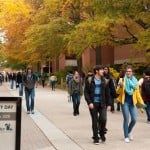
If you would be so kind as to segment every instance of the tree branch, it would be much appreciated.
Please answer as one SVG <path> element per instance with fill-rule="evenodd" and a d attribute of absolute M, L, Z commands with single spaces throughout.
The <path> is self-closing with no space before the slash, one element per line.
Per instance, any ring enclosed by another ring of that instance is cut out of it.
<path fill-rule="evenodd" d="M 138 39 L 135 35 L 131 33 L 127 25 L 126 24 L 125 22 L 123 26 L 123 28 L 124 26 L 127 32 L 134 40 L 138 41 Z"/>
<path fill-rule="evenodd" d="M 144 23 L 141 19 L 134 21 L 143 28 L 146 29 L 148 29 L 150 26 L 150 24 L 148 24 Z"/>
<path fill-rule="evenodd" d="M 134 37 L 128 38 L 121 38 L 123 39 L 119 38 L 118 38 L 111 34 L 110 37 L 111 37 L 110 41 L 112 41 L 112 42 L 120 45 L 127 44 L 133 44 L 137 43 L 137 39 L 133 38 Z"/>

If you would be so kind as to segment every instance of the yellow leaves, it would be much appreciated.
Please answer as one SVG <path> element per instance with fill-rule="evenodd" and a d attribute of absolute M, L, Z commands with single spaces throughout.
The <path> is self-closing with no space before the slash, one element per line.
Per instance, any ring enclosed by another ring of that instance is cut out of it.
<path fill-rule="evenodd" d="M 61 4 L 62 4 L 60 0 L 44 0 L 45 6 L 46 7 L 49 9 L 49 13 L 53 13 L 51 14 L 56 13 L 57 13 L 58 9 L 60 12 L 59 8 L 60 10 Z"/>
<path fill-rule="evenodd" d="M 30 16 L 31 10 L 30 6 L 24 3 L 23 0 L 1 0 L 0 5 L 0 23 L 2 27 L 6 27 L 10 24 L 13 24 L 23 19 L 24 18 L 29 18 Z"/>
<path fill-rule="evenodd" d="M 6 39 L 4 44 L 5 50 L 5 54 L 7 58 L 7 60 L 13 60 L 19 62 L 24 61 L 26 55 L 24 55 L 24 52 L 25 48 L 23 44 L 24 38 L 25 40 L 24 34 L 26 30 L 29 26 L 31 22 L 30 19 L 32 10 L 30 6 L 22 0 L 0 0 L 0 24 L 1 28 L 5 31 Z"/>
<path fill-rule="evenodd" d="M 115 80 L 116 79 L 117 79 L 119 75 L 119 74 L 115 69 L 110 67 L 110 69 L 109 67 L 110 71 L 112 74 Z"/>

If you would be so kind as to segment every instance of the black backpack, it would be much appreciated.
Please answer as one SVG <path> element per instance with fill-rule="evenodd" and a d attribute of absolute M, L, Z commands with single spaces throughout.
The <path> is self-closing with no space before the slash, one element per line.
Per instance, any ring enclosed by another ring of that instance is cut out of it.
<path fill-rule="evenodd" d="M 144 92 L 146 96 L 150 97 L 150 78 L 144 78 L 143 87 Z"/>

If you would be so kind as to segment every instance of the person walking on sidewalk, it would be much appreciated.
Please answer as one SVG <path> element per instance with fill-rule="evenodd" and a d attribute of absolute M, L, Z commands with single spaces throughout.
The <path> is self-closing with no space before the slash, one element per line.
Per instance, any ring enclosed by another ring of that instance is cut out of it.
<path fill-rule="evenodd" d="M 110 93 L 107 81 L 103 76 L 104 70 L 103 66 L 99 65 L 96 65 L 94 68 L 94 75 L 86 80 L 85 83 L 84 93 L 85 99 L 89 107 L 90 112 L 92 120 L 92 125 L 94 144 L 99 144 L 99 134 L 102 141 L 105 142 L 106 138 L 105 136 L 106 132 L 107 111 L 111 109 L 111 104 Z"/>
<path fill-rule="evenodd" d="M 45 86 L 45 82 L 46 76 L 44 72 L 41 76 L 41 78 L 43 89 Z"/>
<path fill-rule="evenodd" d="M 19 96 L 23 96 L 23 88 L 22 77 L 22 73 L 20 72 L 17 73 L 16 81 L 17 83 L 16 82 L 16 87 L 20 88 L 19 89 Z"/>
<path fill-rule="evenodd" d="M 73 107 L 73 114 L 74 116 L 79 115 L 79 112 L 80 100 L 83 93 L 82 83 L 79 75 L 78 71 L 75 71 L 73 77 L 70 82 L 69 85 L 69 93 L 72 97 Z"/>
<path fill-rule="evenodd" d="M 14 73 L 10 73 L 9 76 L 10 85 L 10 89 L 13 89 L 14 88 L 14 84 L 16 84 L 16 73 L 12 72 Z"/>
<path fill-rule="evenodd" d="M 57 80 L 57 78 L 53 73 L 50 77 L 50 82 L 52 90 L 53 91 L 55 91 L 56 84 Z"/>
<path fill-rule="evenodd" d="M 71 79 L 72 81 L 73 75 L 72 71 L 71 70 L 66 76 L 66 83 L 68 95 L 68 102 L 71 102 L 71 95 L 69 93 L 69 86 Z"/>
<path fill-rule="evenodd" d="M 108 81 L 110 92 L 110 96 L 112 103 L 111 108 L 111 112 L 114 113 L 115 112 L 114 99 L 117 98 L 118 94 L 117 96 L 115 85 L 114 80 L 110 72 L 109 67 L 105 66 L 104 69 L 104 76 Z"/>
<path fill-rule="evenodd" d="M 35 89 L 36 78 L 35 75 L 33 73 L 31 68 L 27 68 L 27 72 L 23 75 L 23 84 L 25 88 L 25 96 L 26 100 L 27 114 L 30 114 L 30 110 L 33 115 L 34 113 L 34 105 Z M 28 99 L 31 98 L 31 101 Z"/>
<path fill-rule="evenodd" d="M 126 69 L 125 77 L 120 79 L 118 83 L 117 92 L 119 95 L 120 96 L 116 99 L 120 102 L 123 116 L 124 121 L 123 121 L 124 139 L 125 142 L 128 143 L 131 141 L 129 140 L 133 140 L 132 130 L 136 123 L 137 117 L 137 113 L 136 104 L 138 103 L 145 107 L 145 105 L 142 98 L 140 94 L 140 92 L 137 79 L 133 75 L 133 70 L 132 66 L 127 66 Z M 131 119 L 130 124 L 129 121 L 129 115 L 130 113 Z"/>
<path fill-rule="evenodd" d="M 144 74 L 143 76 L 145 76 L 139 80 L 139 85 L 141 88 L 142 97 L 144 101 L 144 103 L 145 103 L 147 107 L 145 108 L 147 117 L 147 123 L 149 123 L 150 125 L 150 68 L 148 68 L 144 71 L 143 75 Z"/>

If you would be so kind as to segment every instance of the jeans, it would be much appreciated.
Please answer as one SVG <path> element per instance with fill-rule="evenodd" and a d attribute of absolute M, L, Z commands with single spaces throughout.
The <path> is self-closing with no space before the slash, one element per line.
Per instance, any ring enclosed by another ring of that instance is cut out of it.
<path fill-rule="evenodd" d="M 145 108 L 147 116 L 147 121 L 150 121 L 150 101 L 145 101 L 145 104 L 148 106 Z"/>
<path fill-rule="evenodd" d="M 27 90 L 26 88 L 25 93 L 26 103 L 27 111 L 33 111 L 34 109 L 34 99 L 35 93 L 34 88 L 30 90 Z M 28 99 L 31 98 L 31 101 Z"/>
<path fill-rule="evenodd" d="M 94 103 L 94 109 L 90 110 L 92 119 L 92 126 L 93 132 L 93 136 L 95 140 L 98 140 L 98 135 L 99 133 L 101 137 L 102 136 L 107 132 L 105 131 L 106 127 L 107 115 L 106 107 L 101 107 L 99 103 Z"/>
<path fill-rule="evenodd" d="M 10 80 L 10 88 L 13 89 L 14 85 L 14 80 Z"/>
<path fill-rule="evenodd" d="M 52 92 L 53 91 L 55 91 L 56 81 L 51 81 Z"/>
<path fill-rule="evenodd" d="M 21 83 L 19 83 L 19 96 L 23 96 L 23 84 Z"/>
<path fill-rule="evenodd" d="M 74 113 L 73 111 L 74 115 L 79 114 L 79 110 L 80 100 L 80 94 L 78 93 L 73 93 L 72 96 L 73 107 Z"/>
<path fill-rule="evenodd" d="M 136 122 L 137 118 L 137 111 L 136 106 L 135 106 L 132 104 L 126 102 L 123 104 L 121 104 L 122 111 L 124 120 L 123 122 L 124 136 L 126 138 L 128 138 L 128 134 L 131 133 L 132 130 Z M 131 117 L 131 120 L 129 124 L 129 121 L 129 113 Z"/>

